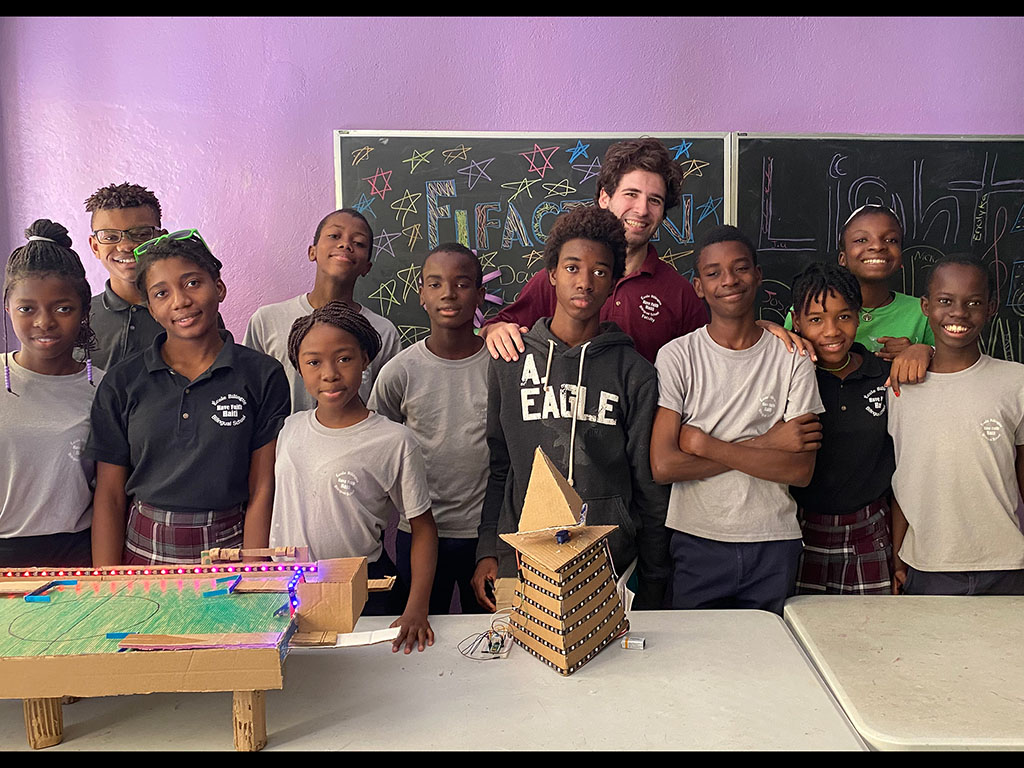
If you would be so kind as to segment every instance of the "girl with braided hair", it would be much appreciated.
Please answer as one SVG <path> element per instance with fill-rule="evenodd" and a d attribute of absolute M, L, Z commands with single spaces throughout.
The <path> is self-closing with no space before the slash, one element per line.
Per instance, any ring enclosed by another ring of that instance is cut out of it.
<path fill-rule="evenodd" d="M 0 393 L 0 451 L 5 459 L 0 465 L 0 566 L 90 566 L 90 542 L 95 464 L 82 458 L 81 451 L 89 430 L 89 416 L 95 390 L 93 385 L 104 373 L 92 367 L 88 356 L 94 337 L 89 325 L 90 290 L 82 263 L 64 226 L 41 218 L 24 231 L 29 242 L 12 252 L 5 269 L 4 304 L 21 349 L 10 352 L 7 326 L 4 322 L 4 363 L 5 393 Z M 85 353 L 86 363 L 78 362 L 74 356 L 76 349 Z"/>
<path fill-rule="evenodd" d="M 405 644 L 405 652 L 433 643 L 433 633 L 427 617 L 437 553 L 437 537 L 421 448 L 411 430 L 367 409 L 358 395 L 363 372 L 382 349 L 380 336 L 361 313 L 344 302 L 333 301 L 294 321 L 287 341 L 288 358 L 317 407 L 292 414 L 285 422 L 278 442 L 275 469 L 275 491 L 270 540 L 272 546 L 294 545 L 309 546 L 312 559 L 366 556 L 370 579 L 398 574 L 382 545 L 382 534 L 395 509 L 408 520 L 411 531 L 411 583 L 400 580 L 392 592 L 370 594 L 364 615 L 402 615 L 391 625 L 401 627 L 392 651 Z"/>

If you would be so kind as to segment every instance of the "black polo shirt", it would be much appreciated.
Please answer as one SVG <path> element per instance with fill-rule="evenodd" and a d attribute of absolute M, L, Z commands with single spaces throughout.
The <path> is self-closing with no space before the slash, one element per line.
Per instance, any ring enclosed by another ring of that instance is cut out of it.
<path fill-rule="evenodd" d="M 90 309 L 90 325 L 96 336 L 97 348 L 90 355 L 94 365 L 104 371 L 108 371 L 112 366 L 129 357 L 148 348 L 158 334 L 165 330 L 151 315 L 146 306 L 132 304 L 124 300 L 113 291 L 108 279 L 103 292 L 92 297 Z M 218 328 L 225 327 L 218 312 Z M 85 356 L 79 355 L 83 361 Z"/>
<path fill-rule="evenodd" d="M 225 343 L 211 367 L 191 382 L 168 366 L 159 353 L 167 335 L 161 332 L 145 351 L 129 358 L 108 372 L 98 386 L 91 410 L 91 431 L 83 455 L 95 460 L 129 468 L 126 495 L 165 510 L 191 512 L 232 507 L 247 500 L 251 453 L 275 439 L 290 411 L 290 392 L 281 363 L 265 354 L 234 343 L 230 332 L 220 331 Z"/>
<path fill-rule="evenodd" d="M 895 466 L 893 443 L 887 429 L 887 397 L 885 382 L 889 374 L 890 364 L 869 352 L 859 343 L 854 343 L 851 350 L 864 358 L 861 366 L 844 380 L 820 368 L 816 369 L 818 388 L 825 412 L 819 415 L 823 433 L 822 447 L 817 454 L 814 473 L 810 484 L 806 488 L 790 487 L 791 493 L 799 505 L 809 514 L 843 515 L 857 511 L 889 491 Z"/>

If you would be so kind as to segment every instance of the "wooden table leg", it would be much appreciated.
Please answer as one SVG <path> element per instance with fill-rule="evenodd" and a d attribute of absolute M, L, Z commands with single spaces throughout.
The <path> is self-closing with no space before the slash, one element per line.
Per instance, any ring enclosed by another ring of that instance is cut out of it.
<path fill-rule="evenodd" d="M 55 745 L 62 741 L 63 721 L 61 703 L 61 697 L 51 698 L 23 699 L 24 717 L 28 742 L 33 749 L 39 749 Z"/>
<path fill-rule="evenodd" d="M 236 751 L 257 751 L 263 748 L 267 743 L 265 703 L 265 691 L 261 690 L 254 691 L 234 691 L 233 696 L 233 712 L 234 744 Z"/>

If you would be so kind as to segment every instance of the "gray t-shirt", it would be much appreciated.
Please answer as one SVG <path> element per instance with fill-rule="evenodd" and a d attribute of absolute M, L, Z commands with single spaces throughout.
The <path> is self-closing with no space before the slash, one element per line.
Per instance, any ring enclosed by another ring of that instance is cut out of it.
<path fill-rule="evenodd" d="M 787 421 L 802 414 L 823 412 L 813 365 L 809 358 L 788 352 L 783 342 L 766 331 L 750 349 L 729 350 L 713 341 L 706 326 L 666 344 L 657 355 L 659 406 L 679 412 L 682 424 L 689 424 L 722 441 L 737 442 L 762 435 L 781 419 Z M 785 484 L 759 479 L 734 469 L 712 477 L 672 484 L 666 527 L 716 541 L 749 542 L 796 539 L 802 536 L 796 517 L 796 505 Z"/>
<path fill-rule="evenodd" d="M 909 524 L 899 556 L 908 564 L 921 571 L 970 571 L 1024 569 L 1024 539 L 1016 513 L 1019 492 L 1015 466 L 1017 446 L 1024 445 L 1024 365 L 982 356 L 973 366 L 956 373 L 928 373 L 923 384 L 902 388 L 899 399 L 890 394 L 888 428 L 894 443 L 897 467 L 892 480 L 893 492 Z"/>
<path fill-rule="evenodd" d="M 86 371 L 68 375 L 45 375 L 23 368 L 10 353 L 5 356 L 9 363 L 12 389 L 16 396 L 0 389 L 0 494 L 0 538 L 35 536 L 83 531 L 91 525 L 95 463 L 80 457 L 89 433 L 91 407 L 96 388 L 89 384 Z M 103 371 L 93 368 L 93 380 L 96 385 L 103 378 Z"/>
<path fill-rule="evenodd" d="M 382 550 L 382 534 L 395 509 L 411 519 L 431 509 L 421 449 L 409 429 L 374 413 L 355 425 L 338 429 L 325 427 L 316 420 L 314 409 L 288 416 L 278 438 L 275 469 L 276 484 L 270 538 L 270 546 L 309 546 L 312 559 L 366 556 L 369 562 L 376 562 Z"/>
<path fill-rule="evenodd" d="M 280 360 L 288 379 L 291 392 L 293 413 L 313 408 L 316 403 L 306 390 L 300 375 L 288 359 L 287 343 L 292 324 L 298 318 L 311 314 L 313 310 L 305 293 L 291 299 L 258 308 L 249 321 L 243 341 L 244 345 Z M 375 379 L 383 365 L 402 349 L 399 334 L 393 323 L 362 305 L 360 312 L 381 336 L 381 350 L 363 373 L 359 393 L 364 403 L 368 400 Z"/>
<path fill-rule="evenodd" d="M 469 358 L 448 361 L 428 351 L 425 341 L 421 341 L 395 355 L 380 371 L 367 407 L 396 422 L 405 424 L 415 435 L 423 450 L 434 516 L 440 537 L 476 539 L 489 472 L 489 452 L 486 441 L 487 394 L 487 371 L 490 358 L 485 346 Z M 409 531 L 408 522 L 403 518 L 399 523 L 400 530 Z"/>

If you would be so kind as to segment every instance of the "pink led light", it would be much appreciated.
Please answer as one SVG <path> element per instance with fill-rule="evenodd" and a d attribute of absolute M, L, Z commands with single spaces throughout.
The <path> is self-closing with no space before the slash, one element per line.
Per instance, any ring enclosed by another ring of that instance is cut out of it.
<path fill-rule="evenodd" d="M 277 566 L 277 570 L 280 571 L 281 571 L 285 569 L 284 566 L 279 566 L 281 565 Z"/>
<path fill-rule="evenodd" d="M 185 573 L 184 569 L 180 568 L 176 570 L 178 574 L 183 574 Z"/>
<path fill-rule="evenodd" d="M 165 569 L 161 569 L 160 572 L 161 575 L 165 575 L 167 574 L 167 570 Z"/>
<path fill-rule="evenodd" d="M 62 569 L 60 572 L 59 570 L 57 575 L 62 576 L 66 575 L 65 574 L 65 573 Z"/>
<path fill-rule="evenodd" d="M 26 577 L 30 576 L 30 572 L 29 571 L 25 571 L 27 572 L 24 572 L 23 576 Z"/>
<path fill-rule="evenodd" d="M 150 570 L 149 569 L 145 569 L 143 572 L 144 575 L 148 575 L 150 574 Z"/>
<path fill-rule="evenodd" d="M 47 576 L 48 575 L 47 571 L 41 571 L 39 575 L 43 576 Z"/>
<path fill-rule="evenodd" d="M 100 576 L 101 575 L 101 571 L 97 570 L 92 571 L 92 575 L 96 576 Z"/>
<path fill-rule="evenodd" d="M 268 567 L 264 565 L 265 566 L 261 566 L 260 570 L 264 572 L 268 570 Z"/>
<path fill-rule="evenodd" d="M 217 567 L 213 567 L 212 569 L 211 567 L 211 572 L 216 573 L 218 572 L 218 568 Z"/>
<path fill-rule="evenodd" d="M 232 566 L 228 568 L 228 571 L 232 573 L 235 571 L 235 568 Z"/>
<path fill-rule="evenodd" d="M 251 567 L 249 566 L 245 566 L 244 570 L 245 572 L 249 572 L 251 571 Z"/>
<path fill-rule="evenodd" d="M 127 574 L 125 575 L 134 575 L 133 571 L 132 569 L 128 569 L 125 573 Z"/>
<path fill-rule="evenodd" d="M 198 574 L 202 572 L 202 569 L 200 568 L 195 568 L 194 571 L 194 573 Z"/>

